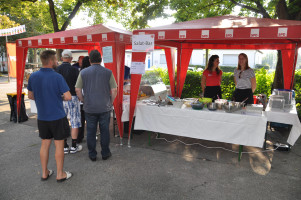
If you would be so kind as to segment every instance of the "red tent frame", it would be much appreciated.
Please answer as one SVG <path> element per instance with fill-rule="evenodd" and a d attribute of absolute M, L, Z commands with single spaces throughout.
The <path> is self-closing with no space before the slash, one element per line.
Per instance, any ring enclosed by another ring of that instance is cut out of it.
<path fill-rule="evenodd" d="M 22 89 L 25 66 L 25 64 L 28 48 L 45 48 L 68 49 L 78 49 L 90 51 L 96 49 L 102 54 L 102 47 L 112 46 L 113 62 L 104 64 L 106 68 L 111 69 L 118 85 L 118 92 L 113 104 L 116 115 L 119 132 L 122 139 L 123 135 L 123 124 L 121 121 L 122 110 L 123 92 L 124 71 L 125 49 L 131 49 L 131 40 L 132 32 L 122 30 L 99 24 L 93 26 L 59 32 L 37 36 L 17 40 L 17 46 L 16 50 L 17 56 L 17 103 L 18 113 L 20 110 L 20 106 Z"/>
<path fill-rule="evenodd" d="M 153 34 L 155 37 L 155 45 L 164 47 L 166 56 L 168 71 L 169 75 L 172 95 L 181 97 L 182 90 L 184 85 L 191 54 L 193 49 L 268 49 L 281 50 L 283 66 L 284 86 L 285 89 L 292 89 L 298 52 L 297 51 L 301 44 L 301 21 L 281 20 L 246 17 L 231 16 L 221 16 L 184 22 L 163 26 L 132 31 L 134 35 L 141 34 Z M 141 75 L 136 74 L 132 74 L 131 79 L 130 115 L 129 134 L 130 132 L 140 83 L 141 79 Z M 147 53 L 143 52 L 139 53 L 133 52 L 132 59 L 133 62 L 143 62 Z M 175 83 L 175 65 L 174 60 L 175 52 L 169 48 L 177 48 L 177 79 Z"/>

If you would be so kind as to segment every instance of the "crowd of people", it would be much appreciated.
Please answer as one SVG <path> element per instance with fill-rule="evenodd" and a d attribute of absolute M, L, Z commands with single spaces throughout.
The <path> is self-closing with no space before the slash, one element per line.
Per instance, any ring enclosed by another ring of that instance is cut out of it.
<path fill-rule="evenodd" d="M 246 104 L 253 104 L 253 94 L 256 88 L 256 79 L 255 74 L 253 69 L 249 67 L 248 62 L 248 58 L 245 53 L 241 53 L 238 57 L 238 67 L 234 70 L 234 74 L 235 90 L 233 96 L 233 101 L 240 102 L 245 101 Z M 206 68 L 203 73 L 201 84 L 203 93 L 202 95 L 203 97 L 212 98 L 213 101 L 217 99 L 222 98 L 222 94 L 221 85 L 223 71 L 219 67 L 219 55 L 212 55 L 209 59 L 208 64 Z"/>
<path fill-rule="evenodd" d="M 101 134 L 100 144 L 101 146 L 101 155 L 103 160 L 106 160 L 112 156 L 109 146 L 110 140 L 109 128 L 112 104 L 117 94 L 117 85 L 111 70 L 107 69 L 100 65 L 102 60 L 100 52 L 96 50 L 91 51 L 88 57 L 79 57 L 78 63 L 71 65 L 72 57 L 71 51 L 65 49 L 62 53 L 62 64 L 57 66 L 56 52 L 51 50 L 46 50 L 41 53 L 40 57 L 43 67 L 38 71 L 33 73 L 30 77 L 28 83 L 28 97 L 36 102 L 38 114 L 37 120 L 39 132 L 39 136 L 41 140 L 40 157 L 42 169 L 42 175 L 41 180 L 45 181 L 55 172 L 48 168 L 49 149 L 53 138 L 55 145 L 55 156 L 57 168 L 56 182 L 62 182 L 71 178 L 73 173 L 63 170 L 64 158 L 65 154 L 71 153 L 72 154 L 81 151 L 83 147 L 79 143 L 83 141 L 85 122 L 87 125 L 87 144 L 89 153 L 88 155 L 91 161 L 96 161 L 97 157 L 96 144 L 96 133 L 98 124 Z M 71 146 L 68 145 L 67 139 L 70 135 L 69 119 L 71 127 Z"/>

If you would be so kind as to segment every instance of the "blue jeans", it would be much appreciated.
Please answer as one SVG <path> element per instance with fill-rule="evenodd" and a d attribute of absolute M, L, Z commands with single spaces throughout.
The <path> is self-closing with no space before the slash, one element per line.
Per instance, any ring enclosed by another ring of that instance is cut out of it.
<path fill-rule="evenodd" d="M 101 150 L 102 157 L 107 157 L 110 153 L 109 145 L 110 141 L 110 131 L 109 133 L 110 115 L 111 111 L 107 111 L 109 112 L 99 113 L 85 113 L 86 122 L 87 126 L 87 144 L 89 152 L 89 157 L 94 158 L 96 158 L 97 153 L 96 148 L 96 136 L 97 126 L 99 122 L 100 134 L 101 132 L 100 143 L 101 147 L 102 151 Z"/>

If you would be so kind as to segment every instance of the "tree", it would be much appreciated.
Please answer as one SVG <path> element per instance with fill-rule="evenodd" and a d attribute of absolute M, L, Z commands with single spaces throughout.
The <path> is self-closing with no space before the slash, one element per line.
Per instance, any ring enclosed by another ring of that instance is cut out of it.
<path fill-rule="evenodd" d="M 236 6 L 240 7 L 240 11 L 239 15 L 244 16 L 251 16 L 267 18 L 275 19 L 296 20 L 301 20 L 301 0 L 269 0 L 271 1 L 255 0 L 252 1 L 248 0 L 193 0 L 189 1 L 179 0 L 174 0 L 170 2 L 170 7 L 177 11 L 174 15 L 177 21 L 185 21 L 220 15 L 229 14 L 233 12 L 235 7 Z M 281 55 L 281 51 L 278 51 L 278 57 L 275 76 L 273 86 L 273 88 L 284 88 L 282 61 Z"/>
<path fill-rule="evenodd" d="M 62 1 L 54 0 L 9 0 L 11 1 L 0 0 L 0 13 L 3 13 L 11 18 L 16 18 L 18 22 L 21 21 L 28 27 L 30 23 L 35 26 L 30 30 L 34 33 L 31 35 L 39 35 L 44 33 L 65 31 L 74 17 L 80 10 L 88 12 L 89 16 L 93 18 L 93 24 L 103 23 L 107 19 L 114 19 L 130 30 L 132 29 L 145 28 L 147 25 L 147 20 L 154 19 L 161 16 L 166 16 L 164 13 L 164 6 L 168 6 L 168 0 L 142 0 L 138 1 L 134 0 L 66 0 Z M 58 51 L 58 57 L 60 57 L 60 51 Z"/>

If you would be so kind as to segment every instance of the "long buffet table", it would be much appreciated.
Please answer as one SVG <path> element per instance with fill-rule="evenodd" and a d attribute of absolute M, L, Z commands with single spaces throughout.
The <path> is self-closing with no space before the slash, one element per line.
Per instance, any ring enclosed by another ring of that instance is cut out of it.
<path fill-rule="evenodd" d="M 291 106 L 284 109 L 273 109 L 267 108 L 263 115 L 251 113 L 243 114 L 239 112 L 233 113 L 226 113 L 220 110 L 214 111 L 210 111 L 205 108 L 201 111 L 188 108 L 182 109 L 170 107 L 149 106 L 137 101 L 136 111 L 135 112 L 136 117 L 134 129 L 139 130 L 146 130 L 173 135 L 182 136 L 200 139 L 236 144 L 249 146 L 262 147 L 265 139 L 266 125 L 266 121 L 291 124 L 292 128 L 287 141 L 290 145 L 294 145 L 301 134 L 301 125 L 297 114 L 296 107 L 294 103 Z M 128 121 L 129 111 L 129 102 L 124 102 L 122 120 L 123 122 Z"/>
<path fill-rule="evenodd" d="M 262 147 L 264 142 L 266 129 L 267 118 L 263 115 L 257 113 L 252 115 L 237 113 L 226 113 L 223 111 L 210 111 L 205 108 L 202 110 L 194 110 L 191 108 L 182 109 L 171 107 L 148 106 L 138 102 L 136 109 L 136 116 L 134 129 L 145 130 L 162 133 L 206 140 L 229 143 L 257 147 Z"/>

